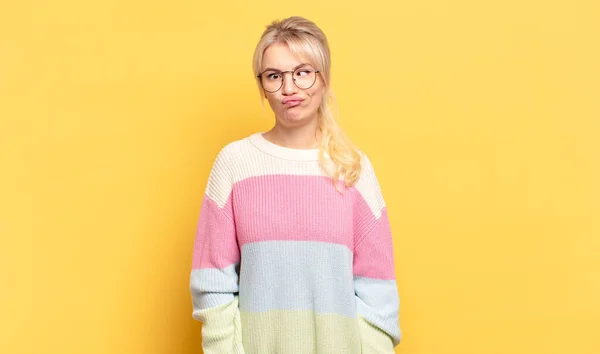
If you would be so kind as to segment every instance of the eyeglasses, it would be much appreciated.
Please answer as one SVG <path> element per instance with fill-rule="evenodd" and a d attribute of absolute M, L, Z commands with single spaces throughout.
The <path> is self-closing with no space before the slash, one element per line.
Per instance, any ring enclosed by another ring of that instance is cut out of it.
<path fill-rule="evenodd" d="M 292 73 L 292 78 L 295 85 L 299 88 L 304 90 L 312 87 L 316 81 L 316 75 L 320 71 L 305 67 L 301 67 L 292 71 L 282 71 L 268 70 L 256 76 L 260 79 L 261 86 L 264 90 L 270 93 L 277 92 L 283 85 L 284 73 Z"/>

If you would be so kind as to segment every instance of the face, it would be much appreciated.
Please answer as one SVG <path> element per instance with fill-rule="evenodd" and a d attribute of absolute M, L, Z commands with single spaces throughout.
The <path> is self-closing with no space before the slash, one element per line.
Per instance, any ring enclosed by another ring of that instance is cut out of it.
<path fill-rule="evenodd" d="M 319 73 L 315 73 L 316 80 L 313 86 L 307 89 L 300 89 L 294 82 L 292 78 L 292 73 L 285 73 L 283 76 L 283 86 L 277 91 L 272 93 L 263 91 L 276 117 L 278 123 L 288 127 L 298 126 L 313 122 L 317 119 L 317 111 L 325 92 L 325 86 Z M 267 69 L 274 69 L 281 72 L 286 71 L 292 71 L 300 67 L 315 70 L 317 68 L 301 58 L 296 57 L 285 44 L 279 43 L 275 43 L 267 48 L 263 55 L 261 74 Z"/>

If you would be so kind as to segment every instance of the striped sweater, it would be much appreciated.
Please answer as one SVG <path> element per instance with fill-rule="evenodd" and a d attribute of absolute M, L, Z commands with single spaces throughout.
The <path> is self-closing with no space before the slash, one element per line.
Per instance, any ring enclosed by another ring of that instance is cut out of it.
<path fill-rule="evenodd" d="M 395 277 L 391 231 L 384 201 L 373 167 L 366 155 L 362 153 L 362 173 L 356 184 L 340 193 L 318 165 L 318 149 L 294 149 L 277 145 L 265 139 L 260 132 L 225 145 L 216 157 L 210 173 L 203 200 L 194 244 L 190 284 L 193 306 L 193 317 L 201 322 L 204 354 L 310 354 L 393 353 L 401 337 L 399 322 L 399 299 Z"/>

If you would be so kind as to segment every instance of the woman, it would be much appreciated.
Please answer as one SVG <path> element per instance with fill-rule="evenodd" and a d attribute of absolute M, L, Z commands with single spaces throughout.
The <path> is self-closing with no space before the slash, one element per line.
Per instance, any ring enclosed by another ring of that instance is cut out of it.
<path fill-rule="evenodd" d="M 315 24 L 301 17 L 291 17 L 268 25 L 256 47 L 253 66 L 261 96 L 267 99 L 276 118 L 274 127 L 266 133 L 256 133 L 223 147 L 216 158 L 205 190 L 194 247 L 190 286 L 193 300 L 193 317 L 202 322 L 203 349 L 206 354 L 217 353 L 287 354 L 392 353 L 400 340 L 399 299 L 395 278 L 391 233 L 384 201 L 372 166 L 366 155 L 353 146 L 334 119 L 328 104 L 330 96 L 330 55 L 326 37 Z"/>

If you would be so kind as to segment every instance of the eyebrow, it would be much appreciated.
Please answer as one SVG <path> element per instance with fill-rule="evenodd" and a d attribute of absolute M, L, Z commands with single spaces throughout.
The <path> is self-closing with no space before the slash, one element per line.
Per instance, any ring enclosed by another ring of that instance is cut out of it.
<path fill-rule="evenodd" d="M 301 67 L 306 66 L 311 66 L 312 68 L 312 65 L 308 63 L 302 63 L 293 68 L 293 70 L 295 70 Z M 282 72 L 283 70 L 272 68 L 267 68 L 261 72 L 272 71 Z"/>

